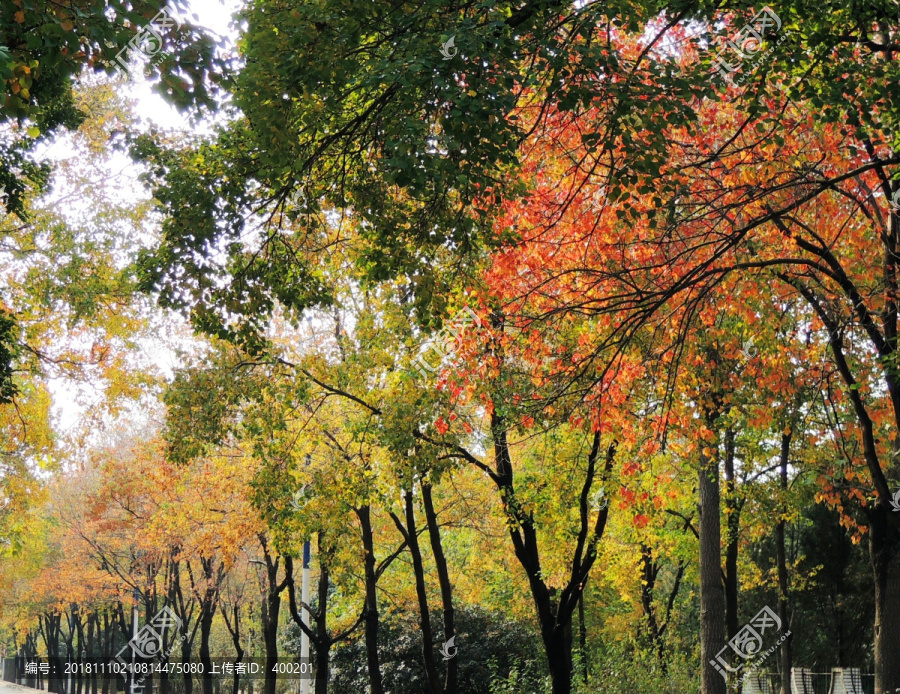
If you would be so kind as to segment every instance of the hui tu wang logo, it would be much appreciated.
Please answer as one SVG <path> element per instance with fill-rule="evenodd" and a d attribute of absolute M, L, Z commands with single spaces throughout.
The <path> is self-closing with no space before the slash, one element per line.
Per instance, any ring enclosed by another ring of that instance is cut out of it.
<path fill-rule="evenodd" d="M 754 342 L 753 337 L 744 342 L 740 351 L 743 356 L 746 360 L 749 360 L 756 356 L 758 352 L 754 346 Z"/>
<path fill-rule="evenodd" d="M 309 501 L 310 496 L 308 487 L 305 485 L 293 493 L 292 498 L 290 503 L 291 507 L 298 511 L 303 509 Z"/>
<path fill-rule="evenodd" d="M 590 505 L 593 511 L 599 511 L 607 508 L 609 504 L 609 500 L 606 496 L 604 487 L 602 487 L 595 492 L 590 501 Z"/>
<path fill-rule="evenodd" d="M 175 645 L 187 638 L 187 634 L 182 634 L 181 639 L 175 639 L 169 651 L 163 652 L 166 631 L 176 634 L 181 631 L 183 625 L 182 621 L 170 607 L 164 607 L 146 624 L 136 634 L 116 655 L 116 659 L 125 666 L 130 666 L 123 656 L 129 650 L 138 660 L 154 660 L 161 657 L 168 657 Z"/>
<path fill-rule="evenodd" d="M 727 680 L 727 672 L 736 673 L 746 665 L 752 663 L 742 675 L 745 679 L 790 635 L 790 631 L 785 632 L 776 643 L 763 653 L 763 646 L 767 631 L 773 634 L 780 631 L 782 627 L 781 619 L 773 610 L 766 606 L 761 610 L 746 624 L 735 635 L 716 655 L 714 660 L 708 662 Z M 730 659 L 736 662 L 736 666 L 730 665 L 727 657 L 722 657 L 728 648 L 738 657 Z M 748 662 L 741 662 L 737 658 Z"/>
<path fill-rule="evenodd" d="M 900 488 L 894 493 L 890 502 L 889 502 L 892 507 L 894 512 L 900 512 Z"/>
<path fill-rule="evenodd" d="M 451 36 L 448 40 L 441 45 L 440 52 L 443 56 L 443 60 L 449 60 L 458 54 L 458 48 L 455 47 L 455 36 Z"/>
<path fill-rule="evenodd" d="M 440 653 L 445 661 L 450 660 L 457 655 L 457 648 L 455 645 L 455 635 L 446 642 L 441 646 Z"/>
<path fill-rule="evenodd" d="M 893 194 L 890 201 L 890 208 L 895 212 L 900 212 L 900 186 Z"/>

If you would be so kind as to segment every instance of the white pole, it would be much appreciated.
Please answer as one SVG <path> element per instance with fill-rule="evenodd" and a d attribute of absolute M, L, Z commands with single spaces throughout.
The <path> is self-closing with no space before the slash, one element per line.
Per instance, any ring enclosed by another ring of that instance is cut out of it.
<path fill-rule="evenodd" d="M 302 581 L 301 590 L 301 599 L 304 606 L 309 604 L 310 599 L 309 595 L 310 589 L 310 562 L 311 546 L 308 540 L 304 543 L 303 554 Z M 301 662 L 305 664 L 309 662 L 310 643 L 307 635 L 304 631 L 301 636 Z M 308 676 L 309 670 L 309 665 L 303 665 L 300 667 L 305 667 L 307 675 L 300 680 L 300 694 L 308 694 L 309 690 L 310 680 Z M 305 607 L 301 606 L 301 616 L 304 624 L 309 627 L 311 622 L 309 612 Z"/>

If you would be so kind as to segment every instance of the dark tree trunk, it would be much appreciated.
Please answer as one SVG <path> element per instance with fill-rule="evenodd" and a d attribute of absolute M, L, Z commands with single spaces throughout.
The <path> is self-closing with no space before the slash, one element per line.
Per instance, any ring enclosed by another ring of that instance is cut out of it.
<path fill-rule="evenodd" d="M 715 454 L 708 456 L 703 452 L 701 443 L 699 482 L 699 549 L 701 677 L 701 694 L 726 694 L 726 680 L 715 664 L 716 655 L 725 645 L 725 594 L 722 575 L 721 555 L 720 499 L 718 463 Z"/>
<path fill-rule="evenodd" d="M 641 543 L 641 571 L 642 575 L 641 586 L 641 603 L 649 639 L 655 650 L 660 637 L 659 627 L 653 605 L 653 595 L 659 568 L 653 560 L 651 549 L 648 545 Z"/>
<path fill-rule="evenodd" d="M 282 583 L 278 584 L 278 577 L 280 557 L 273 557 L 269 550 L 265 535 L 260 534 L 259 538 L 265 560 L 267 581 L 265 594 L 261 607 L 261 626 L 266 656 L 266 669 L 263 694 L 275 694 L 277 681 L 275 672 L 278 661 L 278 651 L 277 638 L 281 600 L 280 594 L 288 584 L 290 580 L 287 576 Z"/>
<path fill-rule="evenodd" d="M 379 618 L 377 604 L 377 577 L 375 567 L 374 542 L 369 505 L 355 510 L 360 523 L 364 550 L 365 594 L 365 640 L 370 686 L 370 694 L 384 694 L 384 690 L 379 658 L 378 645 Z"/>
<path fill-rule="evenodd" d="M 583 590 L 579 597 L 578 604 L 579 626 L 579 639 L 580 655 L 582 668 L 583 682 L 587 685 L 589 676 L 589 663 L 587 647 L 587 638 L 584 602 L 584 593 Z"/>
<path fill-rule="evenodd" d="M 201 608 L 200 623 L 199 660 L 203 667 L 203 674 L 201 677 L 202 694 L 212 694 L 213 685 L 212 672 L 212 664 L 210 652 L 209 642 L 215 606 L 210 609 L 205 605 Z"/>
<path fill-rule="evenodd" d="M 792 667 L 792 636 L 790 632 L 789 585 L 785 537 L 786 526 L 783 506 L 779 510 L 779 518 L 776 528 L 776 556 L 779 591 L 779 599 L 778 610 L 783 629 L 787 634 L 780 648 L 781 670 L 781 694 L 792 694 L 790 680 L 790 674 Z M 780 486 L 782 495 L 786 495 L 788 486 L 788 469 L 791 434 L 782 434 L 780 461 Z M 782 504 L 786 503 L 783 498 Z"/>
<path fill-rule="evenodd" d="M 724 469 L 725 489 L 724 502 L 726 521 L 725 592 L 726 604 L 726 639 L 730 639 L 737 633 L 739 626 L 738 622 L 739 592 L 738 561 L 740 518 L 740 505 L 737 498 L 734 464 L 735 456 L 735 438 L 733 429 L 729 428 L 725 434 L 725 446 Z"/>
<path fill-rule="evenodd" d="M 84 678 L 83 667 L 80 666 L 84 658 L 86 648 L 84 628 L 84 624 L 79 611 L 77 605 L 73 605 L 73 617 L 72 621 L 77 639 L 77 643 L 74 654 L 75 660 L 79 665 L 76 669 L 76 673 L 75 677 L 76 681 L 75 690 L 77 694 L 83 694 L 84 684 Z"/>
<path fill-rule="evenodd" d="M 85 655 L 89 658 L 94 658 L 98 656 L 95 650 L 95 626 L 99 632 L 99 625 L 98 616 L 95 611 L 88 615 L 87 626 L 86 651 Z M 94 668 L 89 678 L 89 688 L 90 694 L 97 694 L 97 669 Z"/>
<path fill-rule="evenodd" d="M 200 662 L 203 667 L 203 673 L 201 679 L 202 694 L 213 694 L 213 685 L 212 664 L 209 644 L 213 619 L 217 610 L 221 584 L 225 577 L 225 567 L 221 562 L 216 568 L 215 559 L 201 556 L 200 560 L 203 582 L 199 588 L 194 584 L 193 573 L 189 571 L 192 583 L 192 589 L 200 604 L 199 628 L 200 632 L 199 655 Z M 276 614 L 276 630 L 277 628 L 277 612 Z"/>
<path fill-rule="evenodd" d="M 403 534 L 412 559 L 414 578 L 419 611 L 419 622 L 422 639 L 422 651 L 428 687 L 432 694 L 441 694 L 441 687 L 434 659 L 433 645 L 434 641 L 427 598 L 427 589 L 421 552 L 418 540 L 413 495 L 411 491 L 405 491 L 404 496 L 405 520 L 405 530 L 401 521 L 394 516 L 395 522 Z"/>
<path fill-rule="evenodd" d="M 103 616 L 103 625 L 101 642 L 103 645 L 103 654 L 104 662 L 110 662 L 112 658 L 114 642 L 113 640 L 114 630 L 114 625 L 111 623 L 109 613 L 104 609 Z M 109 671 L 104 671 L 102 681 L 102 694 L 110 694 L 112 679 L 112 675 Z"/>
<path fill-rule="evenodd" d="M 229 619 L 229 611 L 227 606 L 220 603 L 220 610 L 227 629 L 231 637 L 236 653 L 235 663 L 242 662 L 245 652 L 241 645 L 240 618 L 240 607 L 239 603 L 236 599 L 232 606 L 232 615 Z M 240 675 L 236 673 L 233 675 L 232 694 L 238 694 L 240 682 Z"/>
<path fill-rule="evenodd" d="M 455 637 L 455 616 L 453 604 L 453 591 L 449 576 L 446 558 L 443 551 L 440 530 L 433 501 L 431 484 L 422 484 L 422 496 L 430 542 L 438 576 L 442 599 L 444 638 L 445 642 Z M 458 657 L 454 657 L 446 662 L 447 671 L 444 686 L 444 694 L 456 694 L 458 685 Z"/>
<path fill-rule="evenodd" d="M 870 526 L 870 552 L 875 582 L 875 694 L 890 694 L 900 688 L 900 517 L 882 504 L 877 504 L 869 514 Z"/>
<path fill-rule="evenodd" d="M 48 678 L 48 691 L 53 692 L 62 692 L 61 683 L 60 653 L 59 646 L 61 627 L 61 615 L 57 614 L 53 615 L 44 615 L 43 622 L 42 631 L 48 656 L 50 660 L 50 672 Z"/>
<path fill-rule="evenodd" d="M 315 653 L 316 663 L 315 694 L 328 694 L 330 674 L 330 649 L 333 643 L 327 627 L 327 616 L 329 581 L 329 573 L 326 562 L 322 559 L 323 555 L 322 548 L 322 535 L 320 534 L 318 543 L 320 562 L 320 569 L 317 594 L 317 608 Z"/>

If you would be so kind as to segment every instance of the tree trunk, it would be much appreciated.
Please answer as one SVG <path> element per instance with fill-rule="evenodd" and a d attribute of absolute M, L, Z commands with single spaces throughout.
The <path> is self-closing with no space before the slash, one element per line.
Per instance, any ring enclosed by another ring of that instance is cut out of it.
<path fill-rule="evenodd" d="M 315 694 L 328 694 L 328 690 L 330 674 L 330 649 L 333 643 L 327 627 L 327 615 L 329 580 L 329 573 L 322 545 L 322 534 L 320 532 L 317 545 L 320 571 L 318 585 L 317 599 L 316 632 L 318 637 L 315 644 L 316 671 L 315 686 Z"/>
<path fill-rule="evenodd" d="M 792 667 L 792 637 L 790 633 L 789 588 L 785 535 L 786 526 L 783 513 L 783 508 L 780 508 L 779 520 L 776 526 L 776 556 L 779 591 L 779 601 L 778 610 L 783 629 L 787 634 L 780 648 L 781 670 L 781 694 L 791 694 L 790 674 Z M 788 469 L 791 434 L 782 434 L 780 465 L 780 488 L 784 496 L 788 487 Z"/>
<path fill-rule="evenodd" d="M 587 647 L 587 640 L 586 625 L 584 603 L 584 591 L 579 596 L 578 604 L 579 626 L 579 643 L 583 680 L 584 684 L 588 684 L 589 672 L 589 665 Z"/>
<path fill-rule="evenodd" d="M 731 639 L 737 632 L 739 627 L 738 620 L 739 583 L 738 576 L 738 541 L 740 522 L 740 508 L 736 495 L 736 485 L 734 467 L 735 445 L 733 429 L 729 428 L 725 433 L 725 447 L 724 468 L 725 490 L 724 501 L 726 524 L 725 581 L 726 638 Z"/>
<path fill-rule="evenodd" d="M 452 597 L 453 591 L 449 576 L 447 562 L 443 550 L 439 525 L 433 502 L 431 485 L 423 483 L 422 488 L 423 503 L 432 551 L 434 558 L 441 592 L 443 615 L 444 639 L 446 643 L 455 637 L 455 616 Z M 458 685 L 458 658 L 454 657 L 446 661 L 446 677 L 443 690 L 445 694 L 456 694 Z"/>
<path fill-rule="evenodd" d="M 365 556 L 364 560 L 365 576 L 365 639 L 370 687 L 370 694 L 384 694 L 384 690 L 379 660 L 378 643 L 379 619 L 377 603 L 375 560 L 373 534 L 371 524 L 370 509 L 368 505 L 355 510 L 360 523 Z"/>
<path fill-rule="evenodd" d="M 423 563 L 419 544 L 416 524 L 414 503 L 412 491 L 405 491 L 404 499 L 406 527 L 405 536 L 412 560 L 416 592 L 419 611 L 419 621 L 422 639 L 422 651 L 428 687 L 432 694 L 441 694 L 441 687 L 434 659 L 433 645 L 434 641 L 431 625 Z"/>
<path fill-rule="evenodd" d="M 270 581 L 267 592 L 261 607 L 261 626 L 266 657 L 266 671 L 263 690 L 264 694 L 275 694 L 277 681 L 275 671 L 278 661 L 278 653 L 277 636 L 280 607 L 280 595 Z M 277 572 L 277 560 L 274 568 Z"/>
<path fill-rule="evenodd" d="M 99 632 L 99 622 L 96 612 L 93 612 L 88 615 L 87 626 L 86 655 L 89 659 L 97 656 L 95 649 L 95 624 Z M 89 678 L 89 688 L 90 694 L 97 694 L 97 669 L 94 668 Z"/>
<path fill-rule="evenodd" d="M 103 645 L 103 650 L 102 655 L 105 662 L 111 662 L 113 651 L 113 641 L 114 627 L 111 623 L 109 613 L 104 609 L 103 616 L 103 628 L 101 642 Z M 104 669 L 102 680 L 102 694 L 110 694 L 112 674 Z"/>
<path fill-rule="evenodd" d="M 227 629 L 231 637 L 236 653 L 235 663 L 243 662 L 243 657 L 245 652 L 241 645 L 240 618 L 240 603 L 236 598 L 232 605 L 232 614 L 233 618 L 229 620 L 228 607 L 226 604 L 220 603 L 220 610 Z M 232 694 L 239 694 L 240 675 L 236 673 L 233 675 Z"/>
<path fill-rule="evenodd" d="M 875 582 L 875 624 L 874 628 L 875 674 L 875 694 L 891 694 L 900 688 L 900 517 L 883 504 L 877 504 L 870 513 L 870 550 Z"/>
<path fill-rule="evenodd" d="M 201 605 L 200 626 L 199 660 L 203 667 L 203 673 L 201 677 L 202 694 L 212 694 L 213 688 L 212 665 L 209 643 L 213 619 L 215 613 L 216 605 L 205 602 Z"/>
<path fill-rule="evenodd" d="M 716 458 L 708 456 L 700 450 L 699 495 L 699 549 L 700 601 L 701 694 L 726 694 L 726 680 L 721 669 L 715 663 L 716 654 L 726 645 L 725 634 L 725 594 L 722 577 L 719 472 Z"/>
<path fill-rule="evenodd" d="M 652 550 L 648 545 L 641 543 L 641 571 L 642 575 L 641 586 L 641 603 L 650 643 L 656 650 L 660 636 L 658 623 L 653 605 L 653 596 L 655 584 L 658 573 L 658 569 L 652 557 Z"/>

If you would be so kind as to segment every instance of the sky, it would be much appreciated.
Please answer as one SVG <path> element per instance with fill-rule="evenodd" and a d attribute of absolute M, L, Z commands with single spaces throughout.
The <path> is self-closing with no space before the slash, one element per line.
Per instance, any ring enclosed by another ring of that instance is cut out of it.
<path fill-rule="evenodd" d="M 57 431 L 64 436 L 70 432 L 74 433 L 85 424 L 84 417 L 91 407 L 102 400 L 102 395 L 89 384 L 78 384 L 63 378 L 52 378 L 48 384 L 54 400 L 53 411 Z M 188 119 L 151 90 L 151 86 L 144 78 L 141 70 L 137 68 L 123 85 L 126 95 L 137 101 L 135 110 L 145 126 L 153 125 L 168 130 L 189 130 L 191 125 Z M 233 15 L 242 4 L 241 0 L 187 0 L 190 10 L 186 13 L 175 11 L 176 16 L 207 28 L 222 37 L 230 38 L 233 45 L 237 35 L 231 24 Z M 96 177 L 103 179 L 102 190 L 113 196 L 140 200 L 150 198 L 149 194 L 137 181 L 138 169 L 123 153 L 111 157 L 104 167 L 97 161 Z M 165 375 L 170 376 L 177 362 L 173 346 L 184 347 L 183 341 L 177 340 L 177 334 L 187 331 L 186 326 L 172 326 L 173 316 L 160 317 L 156 320 L 170 324 L 160 326 L 160 340 L 141 344 L 141 352 L 134 357 L 155 364 Z M 74 223 L 85 224 L 91 215 L 91 196 L 71 195 L 72 191 L 64 176 L 57 176 L 47 200 L 48 204 L 59 203 L 60 213 Z M 65 136 L 39 154 L 39 158 L 54 160 L 58 163 L 76 154 Z M 136 412 L 124 414 L 128 419 L 139 418 L 143 408 L 138 404 Z"/>
<path fill-rule="evenodd" d="M 237 35 L 231 24 L 233 15 L 244 3 L 240 0 L 187 0 L 190 10 L 188 15 L 196 15 L 196 19 L 176 11 L 176 16 L 200 25 L 223 37 L 230 38 L 233 44 Z M 138 112 L 147 120 L 158 126 L 169 129 L 181 129 L 189 127 L 185 118 L 173 107 L 168 104 L 159 96 L 152 92 L 150 86 L 139 74 L 128 83 L 128 94 L 137 100 L 139 105 Z"/>

